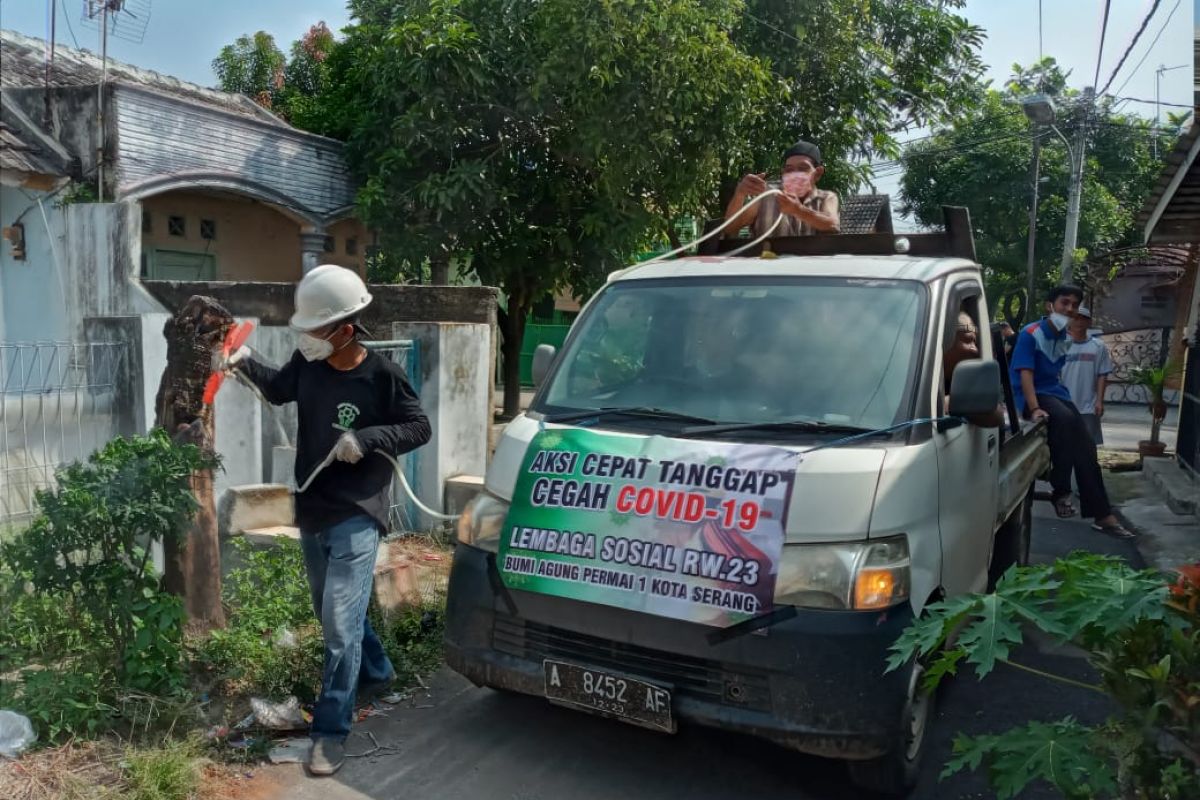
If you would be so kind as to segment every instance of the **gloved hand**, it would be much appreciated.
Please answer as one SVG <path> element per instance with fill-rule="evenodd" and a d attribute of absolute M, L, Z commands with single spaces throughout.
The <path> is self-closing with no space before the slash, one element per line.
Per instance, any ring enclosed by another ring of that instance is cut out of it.
<path fill-rule="evenodd" d="M 338 440 L 335 446 L 334 451 L 335 458 L 340 461 L 352 464 L 355 464 L 363 458 L 364 454 L 361 444 L 353 431 L 346 431 Z"/>
<path fill-rule="evenodd" d="M 221 350 L 214 350 L 212 357 L 211 367 L 213 372 L 224 372 L 232 369 L 241 361 L 252 353 L 247 345 L 243 345 L 226 358 L 224 354 Z"/>

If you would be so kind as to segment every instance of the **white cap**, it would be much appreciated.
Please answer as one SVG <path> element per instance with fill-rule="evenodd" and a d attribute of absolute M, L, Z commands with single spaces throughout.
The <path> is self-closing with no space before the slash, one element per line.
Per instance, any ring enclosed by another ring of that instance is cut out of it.
<path fill-rule="evenodd" d="M 1092 314 L 1090 310 L 1087 306 L 1081 305 L 1077 308 L 1076 315 L 1077 316 L 1085 317 L 1091 320 Z"/>
<path fill-rule="evenodd" d="M 353 270 L 330 264 L 317 267 L 305 275 L 297 287 L 295 294 L 295 311 L 289 322 L 291 328 L 304 332 L 319 329 L 339 320 L 352 316 L 368 306 L 373 299 L 362 279 Z"/>

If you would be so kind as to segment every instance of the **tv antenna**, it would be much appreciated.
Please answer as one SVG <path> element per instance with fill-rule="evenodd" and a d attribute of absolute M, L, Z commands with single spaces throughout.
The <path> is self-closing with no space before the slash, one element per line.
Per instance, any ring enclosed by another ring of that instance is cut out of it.
<path fill-rule="evenodd" d="M 107 81 L 107 44 L 110 36 L 137 44 L 142 43 L 150 18 L 151 0 L 83 0 L 83 28 L 98 31 L 101 51 L 101 77 L 97 87 L 98 128 L 96 162 L 98 202 L 104 202 L 105 116 L 104 87 Z"/>
<path fill-rule="evenodd" d="M 83 8 L 82 23 L 85 29 L 101 32 L 103 38 L 111 37 L 138 44 L 143 42 L 151 14 L 151 0 L 83 0 Z"/>

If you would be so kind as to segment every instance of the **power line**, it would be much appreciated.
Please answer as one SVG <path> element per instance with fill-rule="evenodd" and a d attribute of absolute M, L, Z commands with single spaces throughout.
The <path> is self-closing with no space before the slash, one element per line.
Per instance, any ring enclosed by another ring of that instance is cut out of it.
<path fill-rule="evenodd" d="M 1164 101 L 1159 101 L 1114 95 L 1109 95 L 1114 99 L 1121 100 L 1129 102 L 1133 102 L 1149 104 L 1156 104 L 1164 106 L 1191 109 L 1195 108 L 1194 104 L 1171 103 Z"/>
<path fill-rule="evenodd" d="M 63 14 L 67 24 L 67 27 L 76 50 L 80 49 L 79 45 L 73 30 L 70 19 L 71 14 L 68 9 L 66 0 L 61 0 L 61 5 L 63 10 Z"/>
<path fill-rule="evenodd" d="M 1105 0 L 1096 64 L 1094 77 L 1092 85 L 1096 85 L 1101 67 L 1107 28 L 1111 4 L 1111 0 Z"/>
<path fill-rule="evenodd" d="M 1121 85 L 1115 91 L 1119 94 L 1137 73 L 1155 47 L 1172 18 L 1174 14 L 1178 9 L 1183 0 L 1177 0 L 1149 47 L 1133 70 Z"/>
<path fill-rule="evenodd" d="M 1102 89 L 1097 94 L 1097 96 L 1104 94 L 1111 85 L 1152 18 L 1161 4 L 1161 0 L 1153 0 L 1153 4 L 1143 20 L 1137 31 L 1122 55 L 1118 63 Z"/>

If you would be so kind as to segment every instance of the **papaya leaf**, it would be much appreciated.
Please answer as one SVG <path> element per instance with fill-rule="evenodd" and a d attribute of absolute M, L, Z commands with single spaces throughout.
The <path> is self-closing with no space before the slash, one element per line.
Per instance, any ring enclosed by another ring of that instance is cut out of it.
<path fill-rule="evenodd" d="M 985 764 L 988 769 L 990 785 L 1000 800 L 1016 797 L 1033 782 L 1043 779 L 1069 798 L 1088 798 L 1114 792 L 1116 788 L 1114 767 L 1096 730 L 1068 717 L 1055 722 L 1033 722 L 998 735 L 974 737 L 959 736 L 954 743 L 955 757 L 947 764 L 942 777 Z"/>

